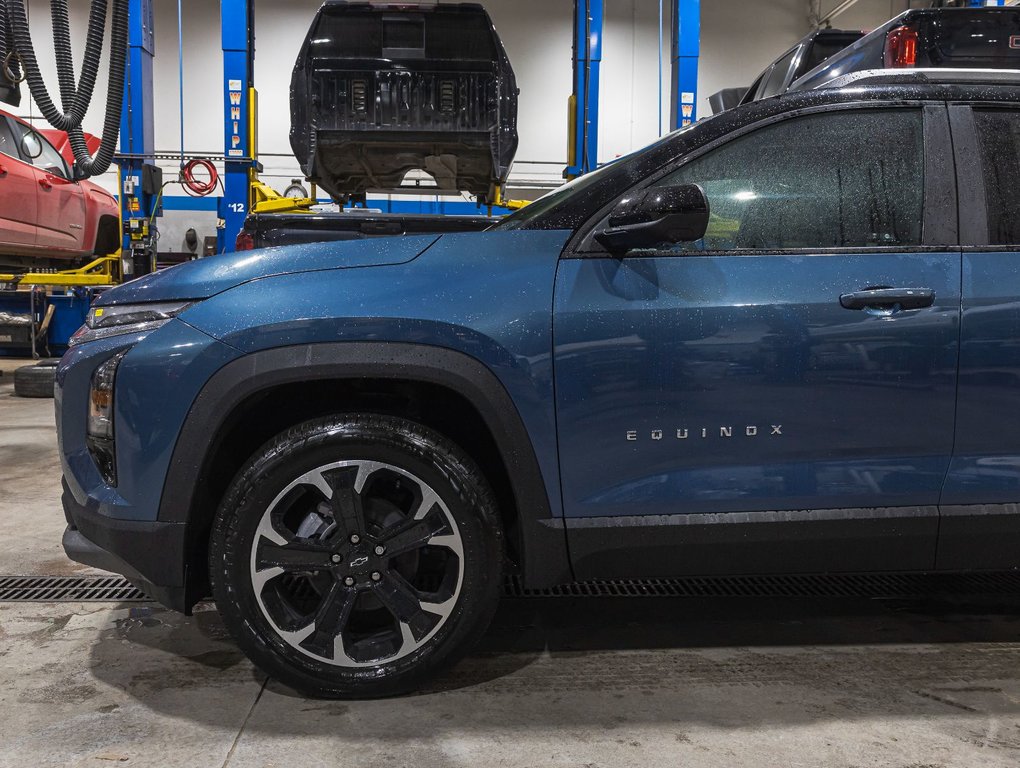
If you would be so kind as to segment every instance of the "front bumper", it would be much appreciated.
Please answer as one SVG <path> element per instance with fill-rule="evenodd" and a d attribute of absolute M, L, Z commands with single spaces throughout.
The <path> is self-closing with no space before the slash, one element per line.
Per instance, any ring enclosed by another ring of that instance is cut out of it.
<path fill-rule="evenodd" d="M 180 321 L 172 320 L 159 329 L 145 334 L 117 336 L 72 347 L 58 368 L 55 401 L 63 477 L 63 504 L 68 527 L 62 542 L 70 559 L 122 574 L 163 605 L 185 612 L 204 595 L 208 584 L 202 547 L 192 547 L 185 515 L 175 520 L 160 520 L 159 510 L 169 463 L 178 434 L 195 398 L 211 375 L 240 353 Z M 110 486 L 101 475 L 88 449 L 86 430 L 91 379 L 98 365 L 124 349 L 128 351 L 117 372 L 114 414 L 118 484 Z"/>
<path fill-rule="evenodd" d="M 186 526 L 182 523 L 118 520 L 103 515 L 78 503 L 63 479 L 62 505 L 68 525 L 61 541 L 68 557 L 76 562 L 121 574 L 149 596 L 171 609 L 188 612 L 194 600 L 187 592 L 187 577 L 185 561 L 185 542 Z"/>

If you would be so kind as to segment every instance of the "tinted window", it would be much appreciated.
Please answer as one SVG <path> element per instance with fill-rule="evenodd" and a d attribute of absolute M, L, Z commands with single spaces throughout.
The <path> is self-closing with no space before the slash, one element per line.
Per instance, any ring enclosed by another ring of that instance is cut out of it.
<path fill-rule="evenodd" d="M 324 9 L 314 30 L 309 36 L 312 57 L 334 56 L 340 58 L 380 58 L 383 45 L 382 36 L 382 21 L 380 15 L 363 12 L 330 12 Z"/>
<path fill-rule="evenodd" d="M 1020 47 L 1014 43 L 1020 32 L 1020 13 L 1015 9 L 1004 10 L 977 9 L 967 12 L 925 14 L 920 21 L 920 41 L 918 53 L 918 66 L 1014 68 L 1020 64 Z"/>
<path fill-rule="evenodd" d="M 408 49 L 424 49 L 424 20 L 414 18 L 389 18 L 383 17 L 383 48 Z"/>
<path fill-rule="evenodd" d="M 31 163 L 38 168 L 64 178 L 69 178 L 66 164 L 61 154 L 40 134 L 27 126 L 17 123 L 23 147 L 28 146 L 31 151 L 27 152 L 26 161 Z"/>
<path fill-rule="evenodd" d="M 490 22 L 484 13 L 475 11 L 433 12 L 422 14 L 411 14 L 403 18 L 360 10 L 345 10 L 345 6 L 335 6 L 324 11 L 310 36 L 310 52 L 313 57 L 335 57 L 344 59 L 381 58 L 384 49 L 425 50 L 425 58 L 433 59 L 481 60 L 491 62 L 496 58 L 497 52 Z"/>
<path fill-rule="evenodd" d="M 864 36 L 864 32 L 849 32 L 838 35 L 821 35 L 816 38 L 802 60 L 795 75 L 795 79 L 812 70 L 834 55 Z"/>
<path fill-rule="evenodd" d="M 993 244 L 1020 244 L 1020 113 L 1008 111 L 976 111 L 975 116 L 978 131 L 983 175 L 986 182 L 986 201 L 988 213 L 989 242 Z"/>
<path fill-rule="evenodd" d="M 789 73 L 791 64 L 794 58 L 800 49 L 798 47 L 788 53 L 782 58 L 776 62 L 771 71 L 758 98 L 762 99 L 777 95 L 783 91 L 786 84 L 786 78 Z"/>
<path fill-rule="evenodd" d="M 69 177 L 66 164 L 61 154 L 44 138 L 40 137 L 42 144 L 42 154 L 33 162 L 37 167 L 55 175 L 65 178 Z"/>
<path fill-rule="evenodd" d="M 765 74 L 763 74 L 749 87 L 740 103 L 743 104 L 749 103 L 754 101 L 761 86 L 769 70 L 767 70 Z"/>
<path fill-rule="evenodd" d="M 472 60 L 490 62 L 496 61 L 497 51 L 490 21 L 483 13 L 438 13 L 427 16 L 426 31 L 426 56 L 431 59 Z"/>
<path fill-rule="evenodd" d="M 673 249 L 700 250 L 764 249 L 768 250 L 913 245 L 921 243 L 923 206 L 923 119 L 920 110 L 852 111 L 810 116 L 776 123 L 739 138 L 687 164 L 659 181 L 659 185 L 698 183 L 705 189 L 712 211 L 707 237 L 701 242 L 668 246 Z"/>

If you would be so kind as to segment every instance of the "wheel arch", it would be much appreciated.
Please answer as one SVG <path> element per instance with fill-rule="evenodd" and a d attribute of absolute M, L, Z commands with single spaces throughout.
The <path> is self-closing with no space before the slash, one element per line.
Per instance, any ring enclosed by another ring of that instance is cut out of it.
<path fill-rule="evenodd" d="M 163 489 L 158 520 L 188 524 L 185 553 L 186 601 L 190 605 L 205 595 L 205 555 L 209 527 L 223 493 L 246 458 L 279 431 L 298 422 L 330 413 L 361 410 L 411 417 L 447 435 L 477 459 L 499 498 L 511 555 L 526 586 L 549 587 L 571 579 L 562 519 L 553 515 L 546 486 L 529 434 L 510 396 L 498 378 L 482 363 L 463 353 L 428 345 L 348 342 L 283 347 L 250 354 L 227 365 L 209 380 L 198 395 L 178 436 Z M 256 410 L 273 414 L 269 421 L 253 424 L 247 420 Z M 280 407 L 292 403 L 291 411 Z"/>

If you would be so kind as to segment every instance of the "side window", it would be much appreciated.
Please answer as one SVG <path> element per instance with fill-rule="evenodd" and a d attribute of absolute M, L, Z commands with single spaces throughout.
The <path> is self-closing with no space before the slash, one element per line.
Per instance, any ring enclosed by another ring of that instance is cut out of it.
<path fill-rule="evenodd" d="M 28 127 L 16 122 L 17 128 L 21 134 L 19 138 L 21 143 L 22 153 L 26 160 L 38 168 L 52 174 L 66 179 L 70 178 L 67 167 L 63 157 L 44 136 Z"/>
<path fill-rule="evenodd" d="M 799 47 L 789 52 L 776 62 L 758 97 L 760 99 L 765 99 L 776 95 L 782 92 L 785 85 L 792 61 L 800 49 Z"/>
<path fill-rule="evenodd" d="M 16 142 L 6 118 L 0 116 L 0 153 L 17 159 L 21 159 L 18 151 Z"/>
<path fill-rule="evenodd" d="M 919 245 L 922 241 L 923 191 L 924 187 L 923 120 L 921 110 L 899 109 L 881 111 L 857 110 L 808 116 L 773 124 L 736 139 L 683 166 L 656 183 L 661 186 L 697 183 L 704 187 L 712 212 L 707 234 L 702 242 L 668 245 L 669 250 L 805 249 Z"/>
<path fill-rule="evenodd" d="M 741 104 L 751 103 L 755 100 L 756 96 L 764 81 L 766 76 L 770 70 L 767 70 L 766 73 L 762 74 L 747 90 L 741 100 Z"/>
<path fill-rule="evenodd" d="M 974 115 L 977 128 L 983 175 L 985 181 L 989 242 L 993 244 L 1020 245 L 1020 112 L 1012 111 L 974 110 Z"/>

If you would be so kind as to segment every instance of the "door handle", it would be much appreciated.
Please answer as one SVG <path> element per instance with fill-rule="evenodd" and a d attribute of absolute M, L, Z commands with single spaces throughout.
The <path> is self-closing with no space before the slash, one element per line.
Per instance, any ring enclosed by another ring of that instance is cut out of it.
<path fill-rule="evenodd" d="M 1 164 L 0 165 L 0 177 L 2 177 L 8 175 L 8 171 L 7 171 L 6 167 Z"/>
<path fill-rule="evenodd" d="M 46 178 L 41 178 L 38 183 L 42 189 L 48 191 L 53 188 L 53 184 Z"/>
<path fill-rule="evenodd" d="M 861 310 L 870 308 L 899 309 L 905 310 L 929 307 L 933 305 L 935 297 L 935 290 L 924 288 L 875 288 L 840 295 L 840 304 L 843 308 L 853 310 Z"/>

